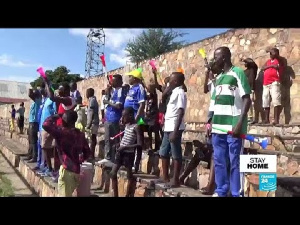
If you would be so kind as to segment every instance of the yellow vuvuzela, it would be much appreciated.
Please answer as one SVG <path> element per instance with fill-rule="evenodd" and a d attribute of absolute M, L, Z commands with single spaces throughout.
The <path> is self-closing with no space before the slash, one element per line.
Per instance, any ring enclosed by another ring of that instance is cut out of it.
<path fill-rule="evenodd" d="M 206 58 L 206 53 L 204 49 L 202 47 L 200 50 L 199 48 L 199 54 L 203 57 L 201 58 Z"/>

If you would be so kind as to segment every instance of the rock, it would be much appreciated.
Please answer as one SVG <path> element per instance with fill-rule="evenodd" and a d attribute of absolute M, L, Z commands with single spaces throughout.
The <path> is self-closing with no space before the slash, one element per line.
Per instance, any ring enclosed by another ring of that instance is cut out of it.
<path fill-rule="evenodd" d="M 251 131 L 250 129 L 248 133 L 251 134 L 257 134 L 257 130 L 255 129 L 251 129 Z"/>
<path fill-rule="evenodd" d="M 268 42 L 270 45 L 273 44 L 275 44 L 277 40 L 276 39 L 274 36 L 273 38 L 269 39 Z"/>
<path fill-rule="evenodd" d="M 299 153 L 300 151 L 300 145 L 293 145 L 292 148 L 292 152 Z"/>
<path fill-rule="evenodd" d="M 244 46 L 245 42 L 245 39 L 241 39 L 240 41 L 240 45 L 243 46 Z"/>
<path fill-rule="evenodd" d="M 287 156 L 281 155 L 279 158 L 279 162 L 282 167 L 286 167 L 284 166 L 286 165 L 288 161 L 288 157 Z"/>
<path fill-rule="evenodd" d="M 249 41 L 248 39 L 246 42 L 246 45 L 250 45 L 251 43 L 250 39 Z"/>
<path fill-rule="evenodd" d="M 274 28 L 270 29 L 269 31 L 271 34 L 275 34 L 277 31 L 277 29 L 272 29 Z"/>
<path fill-rule="evenodd" d="M 300 130 L 299 126 L 295 126 L 294 128 L 293 126 L 292 133 L 293 134 L 298 134 L 300 131 Z"/>
<path fill-rule="evenodd" d="M 251 32 L 251 34 L 258 34 L 260 31 L 260 29 L 252 29 Z"/>
<path fill-rule="evenodd" d="M 285 171 L 284 170 L 282 167 L 277 167 L 277 174 L 283 175 Z"/>
<path fill-rule="evenodd" d="M 298 173 L 298 168 L 299 166 L 297 161 L 294 160 L 292 161 L 287 164 L 287 168 L 286 173 L 291 176 L 296 174 L 297 171 Z"/>
<path fill-rule="evenodd" d="M 283 134 L 283 129 L 280 127 L 275 127 L 274 130 L 274 135 L 282 136 Z"/>
<path fill-rule="evenodd" d="M 188 58 L 192 58 L 194 55 L 194 51 L 189 51 L 188 56 Z"/>
<path fill-rule="evenodd" d="M 285 146 L 278 138 L 274 138 L 272 142 L 272 144 L 275 148 L 276 151 L 285 152 L 287 152 L 287 150 Z"/>
<path fill-rule="evenodd" d="M 293 128 L 292 127 L 288 127 L 288 129 L 287 127 L 285 131 L 286 135 L 288 135 L 292 133 L 292 131 Z"/>
<path fill-rule="evenodd" d="M 265 150 L 270 150 L 275 151 L 275 146 L 272 145 L 268 145 Z"/>
<path fill-rule="evenodd" d="M 250 142 L 251 141 L 245 140 L 244 143 L 244 148 L 250 148 L 251 147 Z"/>

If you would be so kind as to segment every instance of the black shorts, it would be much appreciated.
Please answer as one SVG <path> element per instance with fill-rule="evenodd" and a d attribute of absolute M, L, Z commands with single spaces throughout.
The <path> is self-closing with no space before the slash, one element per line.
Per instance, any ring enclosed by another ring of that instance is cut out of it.
<path fill-rule="evenodd" d="M 117 152 L 116 156 L 115 163 L 119 165 L 124 166 L 127 168 L 131 169 L 134 165 L 135 156 L 135 152 L 130 153 L 121 151 L 122 152 Z"/>
<path fill-rule="evenodd" d="M 18 126 L 19 128 L 23 128 L 24 126 L 24 116 L 20 116 L 18 120 Z"/>

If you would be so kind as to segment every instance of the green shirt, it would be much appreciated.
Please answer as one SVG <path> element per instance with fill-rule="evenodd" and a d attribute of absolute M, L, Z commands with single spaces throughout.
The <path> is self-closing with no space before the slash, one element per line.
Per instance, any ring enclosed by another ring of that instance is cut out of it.
<path fill-rule="evenodd" d="M 246 95 L 251 93 L 251 89 L 246 76 L 244 72 L 241 68 L 233 66 L 226 74 L 223 73 L 217 76 L 216 80 L 215 89 L 211 101 L 213 101 L 213 107 L 214 115 L 212 121 L 213 126 L 218 128 L 223 129 L 230 131 L 237 125 L 241 112 L 243 106 L 243 102 L 242 97 Z M 242 134 L 247 134 L 247 118 L 245 118 L 243 122 L 242 130 Z M 212 133 L 224 134 L 224 132 L 214 129 L 212 129 Z"/>

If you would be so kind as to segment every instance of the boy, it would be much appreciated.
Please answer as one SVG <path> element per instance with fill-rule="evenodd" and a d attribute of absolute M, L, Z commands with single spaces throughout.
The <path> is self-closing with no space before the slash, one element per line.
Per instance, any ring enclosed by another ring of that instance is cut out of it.
<path fill-rule="evenodd" d="M 91 134 L 91 153 L 92 151 L 91 159 L 94 160 L 95 158 L 95 149 L 97 141 L 97 137 L 99 126 L 99 106 L 96 98 L 94 95 L 94 89 L 92 88 L 88 88 L 86 92 L 86 95 L 89 101 L 87 112 L 87 123 L 86 130 L 90 130 Z"/>
<path fill-rule="evenodd" d="M 213 150 L 211 142 L 211 122 L 214 113 L 213 110 L 214 103 L 211 99 L 210 103 L 208 115 L 207 117 L 206 132 L 207 143 L 204 145 L 203 143 L 194 141 L 194 145 L 196 146 L 195 154 L 188 165 L 184 172 L 180 177 L 181 184 L 184 184 L 185 179 L 198 165 L 203 156 L 204 151 L 204 160 L 208 162 L 210 170 L 209 179 L 207 186 L 201 189 L 202 194 L 207 195 L 211 195 L 214 193 L 215 185 L 215 176 L 213 156 Z M 222 72 L 219 68 L 215 66 L 212 59 L 206 67 L 205 75 L 204 90 L 203 90 L 206 95 L 209 91 L 212 98 L 215 87 L 215 77 Z"/>
<path fill-rule="evenodd" d="M 181 168 L 182 160 L 182 155 L 181 140 L 183 131 L 185 127 L 183 118 L 184 118 L 185 111 L 187 102 L 186 95 L 183 86 L 185 78 L 183 73 L 177 72 L 173 72 L 170 77 L 169 85 L 172 92 L 170 99 L 168 103 L 166 112 L 165 116 L 164 133 L 162 143 L 160 149 L 160 154 L 162 162 L 163 182 L 169 182 L 169 174 L 170 156 L 170 152 L 172 153 L 172 157 L 174 161 L 174 181 L 166 186 L 176 187 L 180 186 L 179 176 Z"/>
<path fill-rule="evenodd" d="M 253 105 L 254 105 L 256 100 L 255 91 L 255 82 L 257 74 L 258 67 L 256 63 L 251 58 L 248 58 L 240 60 L 245 63 L 246 70 L 244 70 L 246 77 L 247 75 L 248 80 L 251 90 L 251 95 L 252 103 L 249 110 L 248 116 L 250 121 L 248 121 L 252 124 L 258 123 L 258 113 L 255 113 L 255 115 L 253 115 L 254 113 Z M 259 100 L 261 100 L 260 98 Z"/>
<path fill-rule="evenodd" d="M 282 109 L 281 96 L 281 82 L 283 73 L 286 68 L 286 61 L 279 55 L 279 51 L 276 47 L 266 51 L 270 53 L 270 58 L 261 69 L 264 73 L 263 84 L 263 99 L 262 103 L 264 110 L 265 114 L 264 119 L 264 123 L 269 124 L 270 122 L 269 118 L 270 112 L 270 103 L 271 99 L 274 106 L 274 120 L 273 125 L 279 124 L 280 114 Z"/>
<path fill-rule="evenodd" d="M 131 87 L 129 91 L 125 100 L 124 107 L 125 108 L 131 107 L 134 111 L 135 120 L 136 124 L 140 119 L 144 117 L 145 104 L 146 100 L 146 92 L 144 87 L 142 84 L 142 78 L 143 80 L 142 74 L 140 70 L 137 69 L 127 74 L 129 77 L 129 83 Z M 141 160 L 142 152 L 142 148 L 141 151 L 137 151 L 136 161 L 135 166 L 135 172 L 138 172 L 139 166 L 140 165 L 136 163 Z M 144 137 L 143 128 L 139 129 L 141 130 L 142 143 L 144 143 Z"/>
<path fill-rule="evenodd" d="M 85 106 L 82 105 L 82 98 L 83 97 L 79 96 L 76 101 L 77 105 L 75 109 L 75 112 L 77 112 L 77 118 L 78 116 L 76 123 L 75 122 L 75 127 L 81 131 L 81 132 L 85 132 L 85 129 L 87 121 L 87 116 L 85 112 L 86 110 L 85 111 Z"/>
<path fill-rule="evenodd" d="M 148 126 L 148 133 L 150 145 L 150 149 L 152 150 L 152 134 L 156 135 L 155 136 L 155 150 L 153 151 L 157 152 L 159 150 L 160 144 L 160 139 L 159 135 L 160 127 L 159 120 L 158 97 L 154 85 L 149 85 L 148 89 L 149 93 L 148 92 L 147 100 L 146 113 L 145 120 Z"/>
<path fill-rule="evenodd" d="M 77 89 L 77 83 L 75 82 L 71 82 L 70 85 L 71 92 L 70 95 L 73 99 L 75 99 L 76 102 L 78 98 L 82 96 L 81 95 L 79 91 Z"/>
<path fill-rule="evenodd" d="M 51 101 L 55 102 L 57 107 L 57 114 L 61 115 L 62 116 L 65 112 L 70 110 L 74 110 L 76 104 L 75 100 L 71 97 L 70 96 L 70 91 L 71 91 L 70 87 L 68 83 L 64 83 L 58 87 L 58 96 L 55 96 L 53 91 L 50 87 L 50 83 L 47 79 L 46 83 L 45 81 L 47 93 Z M 54 150 L 54 172 L 52 173 L 54 181 L 57 181 L 58 177 L 58 171 L 60 166 L 60 162 L 57 154 L 57 150 Z M 62 126 L 62 118 L 60 118 L 56 121 L 58 126 Z"/>
<path fill-rule="evenodd" d="M 115 163 L 110 174 L 112 181 L 112 185 L 113 193 L 114 197 L 118 197 L 118 186 L 117 173 L 121 166 L 125 166 L 127 173 L 128 183 L 126 197 L 133 197 L 134 188 L 133 183 L 134 185 L 134 180 L 132 172 L 132 168 L 134 164 L 135 156 L 135 149 L 139 149 L 141 152 L 142 145 L 142 141 L 140 127 L 135 123 L 134 109 L 130 107 L 131 108 L 125 108 L 122 113 L 122 123 L 125 124 L 125 130 L 124 135 L 121 141 L 120 146 L 117 150 L 116 156 Z"/>
<path fill-rule="evenodd" d="M 108 105 L 104 103 L 105 100 L 109 100 L 106 92 L 107 92 L 106 90 L 102 90 L 101 95 L 102 95 L 101 100 L 101 107 L 100 105 L 101 109 L 100 107 L 101 111 L 101 122 L 104 123 L 105 121 L 105 111 L 107 106 Z"/>
<path fill-rule="evenodd" d="M 115 147 L 116 141 L 119 139 L 115 138 L 113 142 L 110 138 L 115 136 L 116 135 L 120 132 L 120 125 L 119 123 L 122 116 L 122 112 L 125 99 L 125 95 L 123 90 L 122 87 L 123 82 L 122 77 L 120 74 L 114 74 L 112 80 L 111 79 L 111 84 L 113 88 L 113 92 L 111 96 L 110 101 L 106 100 L 103 100 L 104 104 L 107 104 L 106 110 L 105 133 L 105 159 L 100 161 L 99 163 L 104 163 L 108 167 L 112 167 L 112 163 L 114 163 L 115 159 Z"/>
<path fill-rule="evenodd" d="M 18 115 L 19 113 L 18 121 L 18 125 L 20 133 L 21 134 L 23 134 L 24 124 L 24 115 L 25 111 L 24 102 L 21 102 L 19 109 L 17 111 Z"/>
<path fill-rule="evenodd" d="M 73 111 L 67 111 L 61 116 L 56 114 L 47 118 L 43 124 L 43 129 L 56 139 L 58 155 L 61 163 L 59 171 L 58 186 L 58 193 L 59 197 L 72 197 L 72 194 L 79 184 L 80 170 L 80 164 L 88 158 L 90 154 L 90 149 L 86 140 L 84 133 L 75 128 L 75 123 L 77 119 L 77 113 Z M 58 119 L 62 119 L 62 126 L 58 125 L 57 122 Z"/>
<path fill-rule="evenodd" d="M 12 111 L 10 111 L 11 115 L 10 130 L 13 131 L 15 130 L 15 125 L 16 111 L 13 104 L 12 106 L 11 104 L 11 107 Z"/>
<path fill-rule="evenodd" d="M 50 153 L 54 151 L 55 145 L 54 138 L 47 132 L 43 129 L 43 124 L 46 119 L 51 116 L 55 114 L 56 114 L 57 109 L 56 107 L 56 103 L 50 99 L 48 93 L 45 88 L 44 99 L 44 103 L 41 114 L 39 127 L 40 133 L 41 138 L 40 143 L 42 151 L 41 164 L 37 165 L 36 169 L 40 169 L 39 173 L 41 173 L 43 177 L 44 176 L 51 176 L 53 171 L 53 169 L 51 159 L 52 154 Z M 45 160 L 46 162 L 47 167 L 43 166 Z"/>
<path fill-rule="evenodd" d="M 29 151 L 27 159 L 31 163 L 37 162 L 38 151 L 37 147 L 38 137 L 38 121 L 39 123 L 38 113 L 42 100 L 40 91 L 36 90 L 34 92 L 31 88 L 29 91 L 29 96 L 33 101 L 33 102 L 30 107 L 29 118 L 29 133 L 28 137 L 29 143 Z"/>

